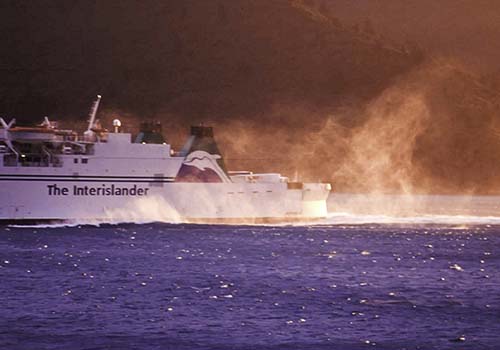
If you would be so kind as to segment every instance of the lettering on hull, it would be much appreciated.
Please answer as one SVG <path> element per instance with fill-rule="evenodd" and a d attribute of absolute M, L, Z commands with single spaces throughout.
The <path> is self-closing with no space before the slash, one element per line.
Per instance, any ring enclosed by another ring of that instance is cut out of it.
<path fill-rule="evenodd" d="M 70 195 L 77 196 L 147 196 L 148 194 L 149 188 L 140 187 L 136 185 L 129 187 L 123 187 L 115 186 L 114 184 L 108 185 L 103 184 L 99 187 L 91 186 L 81 186 L 73 185 L 71 189 L 70 187 L 58 186 L 56 183 L 51 185 L 47 185 L 48 195 L 51 196 L 66 196 Z"/>

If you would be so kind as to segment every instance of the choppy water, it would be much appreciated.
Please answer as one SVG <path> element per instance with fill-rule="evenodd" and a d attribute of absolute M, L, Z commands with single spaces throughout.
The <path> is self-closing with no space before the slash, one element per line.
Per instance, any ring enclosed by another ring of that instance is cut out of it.
<path fill-rule="evenodd" d="M 350 217 L 335 215 L 322 225 L 269 227 L 182 225 L 161 224 L 84 226 L 51 228 L 35 227 L 28 228 L 0 227 L 0 349 L 498 349 L 500 345 L 500 228 L 492 222 L 479 225 L 442 223 L 438 225 L 431 222 L 408 218 L 404 224 L 341 225 Z"/>

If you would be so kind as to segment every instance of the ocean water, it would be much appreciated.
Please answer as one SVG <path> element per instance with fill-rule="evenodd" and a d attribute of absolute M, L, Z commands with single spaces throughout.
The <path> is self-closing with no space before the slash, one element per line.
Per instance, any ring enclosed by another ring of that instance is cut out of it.
<path fill-rule="evenodd" d="M 335 212 L 328 219 L 313 225 L 253 226 L 193 225 L 161 223 L 34 227 L 0 226 L 0 349 L 400 349 L 500 349 L 500 224 L 492 214 L 473 216 L 466 212 L 453 215 L 421 213 L 415 216 L 399 216 Z"/>

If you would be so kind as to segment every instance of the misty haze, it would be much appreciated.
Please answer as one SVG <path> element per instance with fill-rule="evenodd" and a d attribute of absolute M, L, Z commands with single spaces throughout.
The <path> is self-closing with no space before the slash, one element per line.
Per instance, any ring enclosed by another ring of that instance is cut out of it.
<path fill-rule="evenodd" d="M 2 1 L 0 19 L 2 38 L 0 104 L 0 115 L 17 118 L 21 123 L 38 123 L 47 115 L 70 126 L 85 119 L 89 103 L 98 92 L 105 97 L 98 116 L 106 126 L 118 115 L 130 131 L 137 132 L 140 120 L 161 120 L 164 132 L 175 148 L 180 148 L 190 125 L 202 123 L 213 126 L 229 168 L 237 170 L 278 171 L 307 180 L 333 182 L 336 191 L 362 193 L 498 194 L 500 190 L 499 74 L 500 50 L 494 43 L 500 32 L 500 10 L 490 1 L 480 1 L 477 6 L 465 1 L 442 1 L 438 8 L 430 1 L 408 3 L 385 1 L 334 2 L 317 0 L 291 1 L 98 1 L 52 1 L 31 2 Z M 487 27 L 476 25 L 484 18 Z"/>
<path fill-rule="evenodd" d="M 0 350 L 172 349 L 177 350 L 496 350 L 500 339 L 500 0 L 0 0 Z"/>

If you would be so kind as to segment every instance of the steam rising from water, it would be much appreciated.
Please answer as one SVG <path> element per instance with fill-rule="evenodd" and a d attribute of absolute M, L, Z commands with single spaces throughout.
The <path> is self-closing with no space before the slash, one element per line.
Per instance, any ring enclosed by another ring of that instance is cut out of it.
<path fill-rule="evenodd" d="M 500 196 L 470 196 L 448 195 L 417 195 L 349 194 L 335 194 L 330 197 L 329 204 L 329 217 L 322 222 L 333 224 L 358 224 L 369 223 L 392 224 L 500 224 Z"/>
<path fill-rule="evenodd" d="M 435 60 L 400 78 L 368 102 L 353 98 L 340 100 L 333 98 L 330 106 L 313 106 L 294 101 L 276 103 L 266 114 L 236 116 L 230 120 L 213 117 L 216 138 L 231 170 L 253 170 L 257 172 L 280 172 L 295 180 L 332 182 L 334 191 L 331 220 L 397 222 L 403 221 L 428 222 L 453 220 L 496 223 L 499 215 L 495 201 L 478 202 L 474 197 L 459 197 L 467 210 L 458 212 L 449 205 L 457 203 L 457 198 L 438 207 L 432 205 L 433 200 L 423 200 L 419 193 L 498 193 L 500 186 L 497 175 L 500 170 L 500 137 L 494 132 L 499 129 L 498 114 L 499 94 L 480 82 L 463 67 L 445 60 Z M 167 110 L 153 117 L 163 121 L 165 134 L 175 148 L 180 149 L 189 125 L 198 122 L 195 117 L 173 115 Z M 152 220 L 175 221 L 175 216 L 151 209 L 145 203 L 144 210 L 152 214 Z M 335 202 L 339 192 L 361 193 L 365 204 L 360 205 L 359 198 Z M 126 212 L 111 213 L 111 219 L 124 220 L 134 218 Z M 125 114 L 126 124 L 137 130 L 138 118 Z M 114 111 L 107 110 L 101 115 L 106 120 L 116 117 Z M 404 194 L 404 199 L 387 196 L 378 196 L 385 193 Z M 484 209 L 484 203 L 491 207 L 492 213 L 475 213 Z"/>
<path fill-rule="evenodd" d="M 163 121 L 164 133 L 176 149 L 180 149 L 186 139 L 189 126 L 201 122 L 215 126 L 215 135 L 230 170 L 253 170 L 257 172 L 280 172 L 294 179 L 332 182 L 335 190 L 363 193 L 477 193 L 499 193 L 500 152 L 499 119 L 500 93 L 478 79 L 459 64 L 443 60 L 436 60 L 421 66 L 412 72 L 400 77 L 378 95 L 368 100 L 352 97 L 333 96 L 330 105 L 311 105 L 299 100 L 276 102 L 269 111 L 248 115 L 236 115 L 230 119 L 215 115 L 209 120 L 191 116 L 173 114 L 168 109 L 146 118 Z M 105 126 L 118 116 L 122 120 L 126 130 L 137 132 L 139 121 L 146 117 L 113 110 L 106 110 L 99 114 Z"/>
<path fill-rule="evenodd" d="M 446 60 L 435 60 L 400 78 L 367 103 L 357 100 L 345 100 L 325 108 L 293 102 L 276 104 L 265 116 L 254 116 L 225 123 L 217 132 L 229 160 L 229 165 L 238 168 L 255 168 L 259 171 L 281 171 L 290 176 L 309 181 L 329 181 L 337 191 L 346 191 L 358 193 L 399 193 L 407 194 L 430 193 L 440 194 L 467 193 L 499 193 L 500 189 L 500 137 L 497 133 L 499 116 L 500 92 L 491 89 L 460 65 Z"/>
<path fill-rule="evenodd" d="M 359 192 L 377 193 L 389 189 L 404 193 L 412 193 L 414 172 L 413 155 L 417 138 L 423 131 L 425 122 L 429 119 L 430 115 L 424 98 L 421 94 L 403 89 L 392 89 L 387 91 L 378 99 L 368 106 L 368 119 L 365 124 L 354 130 L 353 135 L 350 140 L 347 158 L 335 172 L 336 176 L 346 180 L 351 179 L 351 188 L 357 188 Z"/>

